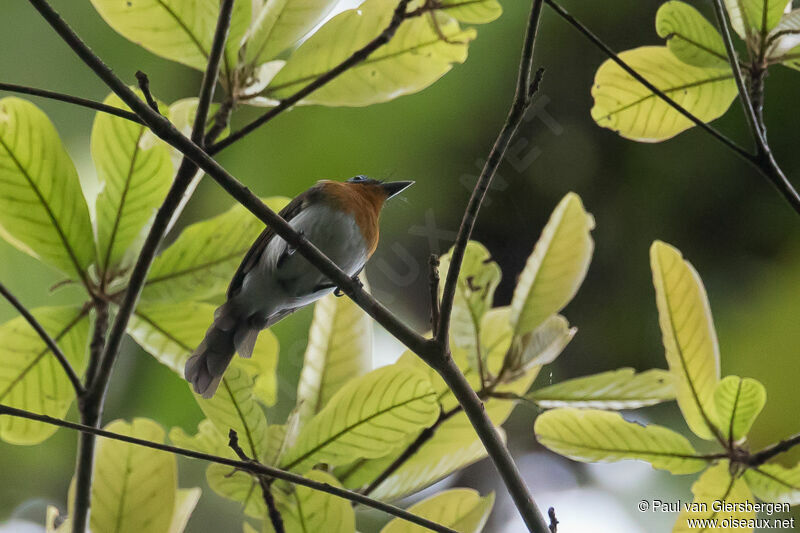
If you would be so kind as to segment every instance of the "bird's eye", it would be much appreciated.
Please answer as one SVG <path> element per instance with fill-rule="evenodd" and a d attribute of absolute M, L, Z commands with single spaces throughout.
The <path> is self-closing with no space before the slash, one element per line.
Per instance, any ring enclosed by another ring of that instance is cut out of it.
<path fill-rule="evenodd" d="M 362 183 L 367 181 L 369 179 L 365 176 L 363 175 L 359 175 L 354 177 L 349 180 L 352 183 Z"/>

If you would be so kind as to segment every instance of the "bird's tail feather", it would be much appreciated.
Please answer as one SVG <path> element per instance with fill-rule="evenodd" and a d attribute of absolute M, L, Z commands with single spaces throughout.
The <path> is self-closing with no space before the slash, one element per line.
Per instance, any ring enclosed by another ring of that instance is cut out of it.
<path fill-rule="evenodd" d="M 211 398 L 214 394 L 242 339 L 249 339 L 251 330 L 244 324 L 238 324 L 227 303 L 216 310 L 214 323 L 209 328 L 203 340 L 185 364 L 185 377 L 193 386 L 196 393 L 201 394 L 206 398 Z M 254 330 L 254 337 L 258 335 L 258 330 Z M 248 347 L 242 346 L 243 350 Z"/>

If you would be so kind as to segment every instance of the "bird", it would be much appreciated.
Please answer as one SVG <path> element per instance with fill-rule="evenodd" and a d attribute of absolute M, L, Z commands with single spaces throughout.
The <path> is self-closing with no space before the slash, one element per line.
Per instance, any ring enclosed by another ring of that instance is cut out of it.
<path fill-rule="evenodd" d="M 235 353 L 245 358 L 251 357 L 259 333 L 299 309 L 338 289 L 330 280 L 268 226 L 263 231 L 243 258 L 228 287 L 226 301 L 214 312 L 214 319 L 204 338 L 185 363 L 184 374 L 196 393 L 208 399 L 213 396 Z M 377 247 L 379 236 L 379 217 L 385 202 L 412 185 L 413 181 L 384 182 L 361 174 L 344 181 L 322 180 L 296 197 L 279 212 L 280 216 L 326 255 L 341 269 L 355 279 Z"/>

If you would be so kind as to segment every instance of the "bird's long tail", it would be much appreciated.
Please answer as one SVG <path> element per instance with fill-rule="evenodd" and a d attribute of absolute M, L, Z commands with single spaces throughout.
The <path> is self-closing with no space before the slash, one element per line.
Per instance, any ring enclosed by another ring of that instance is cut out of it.
<path fill-rule="evenodd" d="M 259 330 L 250 328 L 246 321 L 238 321 L 230 302 L 217 309 L 214 321 L 207 331 L 203 340 L 185 364 L 185 377 L 193 386 L 196 393 L 201 394 L 206 398 L 210 398 L 214 395 L 225 372 L 237 350 L 244 357 L 249 357 L 252 352 Z"/>

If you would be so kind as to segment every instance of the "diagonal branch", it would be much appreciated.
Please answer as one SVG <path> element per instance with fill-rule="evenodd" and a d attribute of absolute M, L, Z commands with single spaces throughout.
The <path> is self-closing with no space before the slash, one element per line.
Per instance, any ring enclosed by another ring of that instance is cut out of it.
<path fill-rule="evenodd" d="M 649 89 L 652 93 L 750 164 L 772 183 L 795 211 L 800 213 L 800 196 L 778 166 L 771 151 L 767 144 L 766 151 L 760 143 L 761 135 L 755 135 L 759 149 L 757 154 L 752 154 L 740 146 L 723 134 L 691 113 L 651 83 L 624 61 L 604 42 L 583 24 L 572 16 L 554 0 L 544 0 L 559 16 L 576 29 L 632 77 Z M 739 69 L 734 55 L 731 60 L 732 68 Z M 746 105 L 745 113 L 750 121 Z"/>
<path fill-rule="evenodd" d="M 219 142 L 208 147 L 207 153 L 214 155 L 268 122 L 278 115 L 351 68 L 364 61 L 376 50 L 389 42 L 401 24 L 408 16 L 406 12 L 410 0 L 400 0 L 387 27 L 375 38 L 332 69 L 320 76 L 291 96 L 281 100 L 279 104 L 268 111 L 261 116 Z"/>
<path fill-rule="evenodd" d="M 271 491 L 271 485 L 275 478 L 269 478 L 265 476 L 257 476 L 262 493 L 268 512 L 269 518 L 275 533 L 285 533 L 285 530 L 282 517 L 278 509 L 273 495 Z M 246 462 L 257 463 L 254 459 L 248 457 L 239 444 L 238 435 L 234 429 L 230 429 L 228 446 L 232 449 L 239 459 Z"/>
<path fill-rule="evenodd" d="M 64 102 L 84 107 L 116 116 L 136 123 L 143 124 L 143 122 L 135 113 L 99 102 L 58 92 L 21 85 L 5 83 L 0 83 L 0 90 L 41 97 Z"/>
<path fill-rule="evenodd" d="M 237 460 L 150 441 L 108 431 L 3 405 L 0 405 L 0 416 L 5 415 L 36 421 L 89 434 L 186 457 L 224 465 L 259 476 L 265 476 L 286 481 L 293 484 L 303 486 L 376 509 L 407 521 L 440 533 L 458 533 L 451 529 L 392 505 L 375 500 L 355 492 L 306 478 L 300 475 L 256 462 Z"/>
<path fill-rule="evenodd" d="M 776 456 L 786 452 L 797 446 L 800 446 L 800 434 L 795 435 L 790 437 L 772 445 L 756 453 L 751 455 L 747 463 L 750 466 L 756 467 L 762 465 Z"/>
<path fill-rule="evenodd" d="M 82 396 L 84 392 L 84 388 L 79 378 L 63 352 L 59 347 L 56 342 L 45 330 L 42 326 L 24 305 L 0 282 L 0 293 L 21 315 L 25 319 L 44 342 L 63 368 L 74 389 L 78 398 Z"/>

